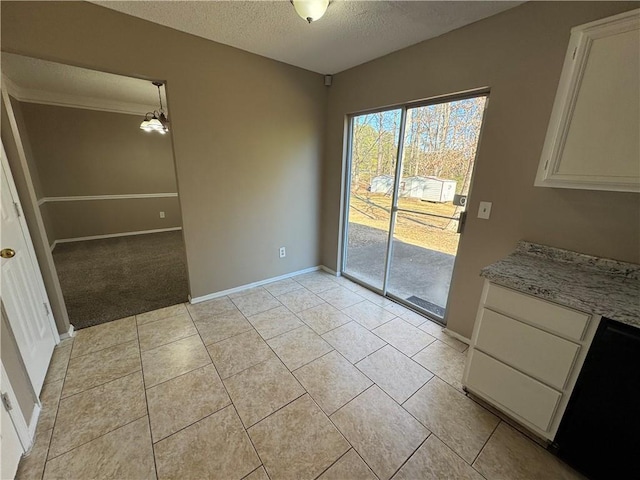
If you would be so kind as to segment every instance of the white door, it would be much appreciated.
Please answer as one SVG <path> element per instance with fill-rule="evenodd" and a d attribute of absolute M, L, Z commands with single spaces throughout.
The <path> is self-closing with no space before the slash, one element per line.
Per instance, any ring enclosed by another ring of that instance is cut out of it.
<path fill-rule="evenodd" d="M 2 145 L 2 170 L 0 192 L 1 198 L 0 221 L 0 250 L 1 298 L 4 309 L 35 393 L 38 397 L 41 389 L 54 348 L 59 339 L 51 314 L 42 279 L 29 234 L 6 158 L 6 154 Z"/>
<path fill-rule="evenodd" d="M 0 393 L 2 396 L 2 405 L 0 405 L 0 479 L 14 479 L 21 456 L 25 452 L 18 433 L 19 428 L 24 435 L 28 430 L 20 413 L 14 414 L 17 401 L 7 377 L 4 367 L 2 365 L 0 377 Z"/>

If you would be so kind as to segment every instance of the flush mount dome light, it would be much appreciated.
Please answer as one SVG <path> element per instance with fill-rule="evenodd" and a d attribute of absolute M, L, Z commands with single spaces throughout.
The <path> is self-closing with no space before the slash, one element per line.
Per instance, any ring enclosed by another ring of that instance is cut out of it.
<path fill-rule="evenodd" d="M 291 0 L 291 2 L 299 16 L 310 23 L 319 19 L 325 14 L 330 0 Z"/>
<path fill-rule="evenodd" d="M 159 110 L 147 113 L 140 125 L 141 129 L 147 132 L 157 132 L 164 135 L 168 132 L 168 124 L 169 122 L 163 109 L 160 87 L 164 84 L 160 82 L 152 82 L 152 84 L 158 88 L 158 93 L 160 106 Z"/>

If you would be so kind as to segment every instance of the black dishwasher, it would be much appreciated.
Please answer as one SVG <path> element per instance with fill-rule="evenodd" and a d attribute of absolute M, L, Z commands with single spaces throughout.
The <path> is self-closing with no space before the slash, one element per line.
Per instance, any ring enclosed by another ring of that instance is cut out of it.
<path fill-rule="evenodd" d="M 640 443 L 638 439 L 640 432 L 640 329 L 604 318 L 599 326 L 552 446 L 558 456 L 592 480 L 607 479 L 640 479 Z"/>

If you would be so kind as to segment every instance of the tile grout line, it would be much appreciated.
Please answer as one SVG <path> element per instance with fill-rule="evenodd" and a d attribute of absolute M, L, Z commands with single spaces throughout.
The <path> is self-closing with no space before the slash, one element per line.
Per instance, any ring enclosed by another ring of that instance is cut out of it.
<path fill-rule="evenodd" d="M 249 322 L 253 330 L 267 346 L 275 356 L 282 364 L 289 373 L 302 389 L 303 393 L 273 412 L 248 427 L 245 424 L 238 412 L 232 397 L 229 393 L 223 379 L 221 378 L 209 351 L 205 346 L 211 362 L 216 370 L 231 403 L 230 403 L 239 419 L 247 437 L 249 440 L 268 477 L 271 478 L 263 461 L 254 443 L 249 434 L 248 429 L 258 424 L 275 413 L 308 393 L 304 387 L 277 355 L 275 351 L 271 347 L 257 331 L 251 322 Z M 251 368 L 262 364 L 272 360 L 273 359 L 267 359 L 230 376 L 227 379 L 231 378 Z M 248 318 L 243 314 L 243 315 L 248 322 Z"/>
<path fill-rule="evenodd" d="M 342 433 L 338 430 L 341 436 L 342 435 L 345 440 L 349 444 L 350 448 L 340 456 L 318 475 L 314 477 L 314 479 L 318 479 L 319 478 L 329 470 L 336 464 L 344 457 L 348 454 L 349 451 L 353 450 L 355 451 L 354 447 L 346 439 Z"/>
<path fill-rule="evenodd" d="M 350 400 L 330 415 L 326 415 L 329 420 L 332 424 L 345 439 L 347 442 L 354 450 L 375 476 L 378 477 L 378 475 L 374 469 L 362 456 L 358 451 L 356 447 L 355 448 L 336 424 L 331 417 L 338 412 L 369 390 L 375 386 L 379 388 L 375 382 Z"/>
<path fill-rule="evenodd" d="M 437 439 L 444 445 L 461 460 L 465 463 L 464 464 L 472 468 L 477 472 L 477 470 L 473 467 L 472 463 L 470 463 L 467 461 L 454 450 L 442 439 L 436 434 L 432 432 L 431 435 L 435 437 Z M 478 472 L 481 476 L 483 478 L 487 478 L 479 472 Z"/>
<path fill-rule="evenodd" d="M 267 471 L 266 466 L 264 466 L 264 462 L 256 448 L 242 420 L 224 382 L 221 377 L 213 359 L 208 349 L 207 348 L 207 352 L 218 377 L 222 386 L 226 393 L 230 403 L 228 406 L 232 407 L 238 419 L 239 419 L 245 435 L 248 439 L 257 457 L 260 462 L 260 466 L 255 469 L 244 477 L 245 478 L 258 469 L 262 466 L 267 474 L 268 478 L 270 478 Z M 221 411 L 221 409 L 217 411 Z"/>
<path fill-rule="evenodd" d="M 74 357 L 70 357 L 69 362 L 69 363 L 73 360 L 84 357 L 101 352 L 110 348 L 116 347 L 121 345 L 135 341 L 134 339 L 130 339 L 130 340 L 123 341 L 121 342 L 115 343 L 106 347 L 102 348 L 82 354 Z M 91 328 L 93 327 L 89 327 L 87 328 Z"/>
<path fill-rule="evenodd" d="M 166 383 L 177 378 L 184 376 L 197 370 L 205 367 L 211 364 L 213 362 L 209 362 L 209 363 L 204 364 L 186 371 L 167 379 L 155 384 L 148 387 L 145 387 L 145 390 L 149 390 Z M 205 349 L 206 351 L 206 347 L 205 345 Z"/>
<path fill-rule="evenodd" d="M 283 409 L 300 398 L 306 394 L 310 396 L 307 390 L 301 385 L 300 385 L 303 391 L 304 392 L 299 395 L 285 404 L 281 406 L 263 418 L 248 426 L 245 426 L 245 428 L 247 431 L 251 428 L 257 425 L 279 411 Z M 292 375 L 297 383 L 300 384 L 300 382 Z M 243 425 L 244 425 L 244 421 L 242 421 Z M 234 406 L 235 409 L 235 403 Z"/>
<path fill-rule="evenodd" d="M 117 378 L 110 381 L 94 387 L 89 388 L 81 392 L 77 392 L 76 394 L 70 395 L 64 398 L 60 397 L 58 401 L 54 423 L 52 430 L 55 428 L 58 418 L 59 411 L 60 407 L 60 403 L 64 400 L 71 398 L 80 394 L 85 393 L 91 390 L 108 384 L 139 372 L 137 370 L 135 371 Z M 53 431 L 50 439 L 46 457 L 45 462 L 45 469 L 47 463 L 51 460 L 69 452 L 92 441 L 120 428 L 120 426 L 95 438 L 82 443 L 73 448 L 53 457 L 49 457 L 50 450 L 51 444 L 53 440 Z M 64 387 L 64 382 L 66 382 L 66 372 L 65 377 L 63 381 L 63 389 Z M 139 417 L 133 421 L 137 420 L 143 417 Z M 67 366 L 67 373 L 68 371 L 68 364 Z M 62 388 L 60 393 L 62 394 Z M 71 358 L 68 362 L 70 363 Z M 131 423 L 130 421 L 126 424 Z"/>
<path fill-rule="evenodd" d="M 149 403 L 148 401 L 146 383 L 144 373 L 144 369 L 142 359 L 142 350 L 140 344 L 139 326 L 135 318 L 136 326 L 136 332 L 138 343 L 138 349 L 141 371 L 142 380 L 142 384 L 145 401 L 145 405 L 147 413 L 147 422 L 149 430 L 149 439 L 151 443 L 151 451 L 153 460 L 154 470 L 156 478 L 158 478 L 158 470 L 157 465 L 154 445 L 153 438 L 153 432 L 151 426 L 151 417 L 149 409 Z"/>
<path fill-rule="evenodd" d="M 139 324 L 138 317 L 144 315 L 144 313 L 148 313 L 150 312 L 145 312 L 141 314 L 134 315 L 137 327 L 139 327 L 153 324 L 157 322 L 162 321 L 169 319 L 183 316 L 187 315 L 190 317 L 188 310 L 185 303 L 180 303 L 164 308 L 170 308 L 176 305 L 182 305 L 185 311 L 180 313 L 164 316 L 143 322 Z"/>
<path fill-rule="evenodd" d="M 293 370 L 289 370 L 291 374 L 292 373 L 295 377 L 295 372 L 296 372 L 306 366 L 309 365 L 317 360 L 319 360 L 334 352 L 340 353 L 334 348 L 333 348 L 328 352 L 327 352 L 305 364 L 300 366 Z"/>
<path fill-rule="evenodd" d="M 268 478 L 271 478 L 268 471 L 266 466 L 256 447 L 254 442 L 249 433 L 247 428 L 241 418 L 234 403 L 233 404 L 233 400 L 231 404 L 241 424 L 245 434 L 249 441 L 256 455 L 260 462 L 266 473 Z M 249 475 L 254 472 L 250 472 L 245 478 Z M 261 467 L 257 467 L 254 471 L 260 468 Z M 253 425 L 256 425 L 261 422 L 257 422 L 257 423 Z"/>
<path fill-rule="evenodd" d="M 256 472 L 261 468 L 263 468 L 268 479 L 270 480 L 270 478 L 267 472 L 266 473 L 266 469 L 262 463 L 261 465 L 256 468 L 246 475 L 239 480 L 245 480 L 250 476 Z"/>
<path fill-rule="evenodd" d="M 390 478 L 393 478 L 408 462 L 416 453 L 426 442 L 433 434 L 430 429 L 426 429 L 429 433 L 426 437 L 411 453 L 393 473 Z"/>
<path fill-rule="evenodd" d="M 347 450 L 334 461 L 324 470 L 320 474 L 315 477 L 316 479 L 322 475 L 334 465 L 352 449 L 355 451 L 354 447 L 351 443 L 335 424 L 331 420 L 329 416 L 323 410 L 315 400 L 310 393 L 308 393 L 309 397 L 314 404 L 318 409 L 326 418 L 345 441 L 349 447 Z"/>
<path fill-rule="evenodd" d="M 60 389 L 60 395 L 58 398 L 56 408 L 52 425 L 51 430 L 51 435 L 48 442 L 45 456 L 43 465 L 41 478 L 44 478 L 44 473 L 46 469 L 46 465 L 49 460 L 49 455 L 51 444 L 53 439 L 53 435 L 56 424 L 58 417 L 60 406 L 62 399 L 62 393 L 66 379 L 68 371 L 68 367 L 71 360 L 71 355 L 73 347 L 73 340 L 70 347 L 69 357 L 66 363 L 66 365 L 63 378 L 61 379 L 62 385 Z M 38 426 L 36 423 L 36 434 L 37 432 Z M 37 399 L 40 401 L 40 398 Z M 35 440 L 34 445 L 35 447 Z"/>
<path fill-rule="evenodd" d="M 102 383 L 97 384 L 76 392 L 65 397 L 60 397 L 60 401 L 68 399 L 76 396 L 80 394 L 85 393 L 95 388 L 103 386 L 108 384 L 114 381 L 119 380 L 125 377 L 133 374 L 138 372 L 142 372 L 142 365 L 140 368 L 111 379 Z"/>
<path fill-rule="evenodd" d="M 407 412 L 408 413 L 413 416 L 404 406 L 405 402 L 406 403 L 417 394 L 419 390 L 420 390 L 429 383 L 432 379 L 436 377 L 437 376 L 428 370 L 432 375 L 432 377 L 428 380 L 417 390 L 413 393 L 403 402 L 399 404 L 402 408 L 404 408 Z M 419 421 L 415 416 L 414 417 L 415 419 Z"/>
<path fill-rule="evenodd" d="M 72 448 L 52 457 L 48 457 L 46 463 L 52 460 L 60 457 L 74 451 L 79 448 L 101 438 L 113 432 L 131 424 L 141 419 L 146 417 L 148 415 L 143 415 L 116 427 L 98 436 L 87 441 L 77 445 Z"/>
<path fill-rule="evenodd" d="M 473 468 L 473 465 L 476 461 L 488 443 L 491 438 L 494 434 L 498 427 L 502 422 L 503 421 L 499 419 L 499 420 L 496 425 L 493 429 L 491 433 L 487 438 L 487 439 L 483 444 L 483 445 L 473 460 L 470 464 Z"/>

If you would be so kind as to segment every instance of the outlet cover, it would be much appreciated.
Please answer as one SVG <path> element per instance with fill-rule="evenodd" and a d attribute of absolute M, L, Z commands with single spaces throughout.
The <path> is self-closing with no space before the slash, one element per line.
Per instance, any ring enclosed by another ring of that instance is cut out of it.
<path fill-rule="evenodd" d="M 478 214 L 478 218 L 483 219 L 489 219 L 490 217 L 491 210 L 492 206 L 492 202 L 480 202 L 480 204 Z"/>
<path fill-rule="evenodd" d="M 286 251 L 285 247 L 280 247 L 279 252 L 279 257 L 282 258 L 286 257 Z"/>
<path fill-rule="evenodd" d="M 165 213 L 164 211 L 160 211 L 159 214 L 160 218 L 165 218 Z"/>

